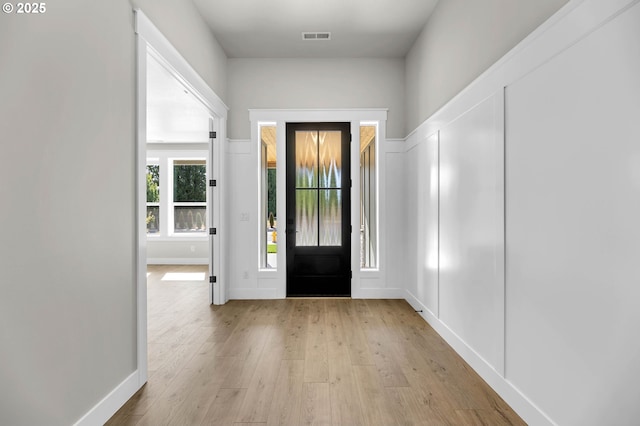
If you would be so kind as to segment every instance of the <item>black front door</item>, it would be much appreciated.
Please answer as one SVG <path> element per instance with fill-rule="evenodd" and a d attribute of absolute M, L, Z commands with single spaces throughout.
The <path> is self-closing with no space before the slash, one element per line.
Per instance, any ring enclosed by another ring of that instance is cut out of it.
<path fill-rule="evenodd" d="M 287 123 L 287 202 L 286 231 L 287 255 L 287 296 L 349 296 L 351 291 L 350 264 L 351 231 L 350 220 L 350 123 Z"/>

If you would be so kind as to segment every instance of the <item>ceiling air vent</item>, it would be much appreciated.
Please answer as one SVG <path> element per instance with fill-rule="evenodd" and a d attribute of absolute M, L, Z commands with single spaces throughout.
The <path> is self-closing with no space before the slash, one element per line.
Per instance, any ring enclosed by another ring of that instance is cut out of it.
<path fill-rule="evenodd" d="M 331 38 L 331 33 L 329 32 L 303 32 L 302 35 L 302 39 L 305 40 L 330 40 Z"/>

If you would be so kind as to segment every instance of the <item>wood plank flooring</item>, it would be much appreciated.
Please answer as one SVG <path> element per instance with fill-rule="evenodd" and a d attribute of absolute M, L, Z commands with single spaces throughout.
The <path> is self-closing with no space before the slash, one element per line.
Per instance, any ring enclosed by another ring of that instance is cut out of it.
<path fill-rule="evenodd" d="M 166 272 L 206 273 L 206 266 L 150 266 L 148 281 L 148 382 L 108 421 L 107 425 L 438 425 L 520 425 L 524 423 L 511 409 L 439 336 L 404 300 L 298 299 L 258 301 L 231 301 L 221 307 L 207 305 L 208 285 L 205 281 L 161 281 Z"/>

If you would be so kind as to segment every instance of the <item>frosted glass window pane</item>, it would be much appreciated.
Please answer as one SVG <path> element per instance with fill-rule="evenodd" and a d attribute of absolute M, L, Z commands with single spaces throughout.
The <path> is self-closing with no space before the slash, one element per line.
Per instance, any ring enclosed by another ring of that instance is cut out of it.
<path fill-rule="evenodd" d="M 319 190 L 320 206 L 320 246 L 342 246 L 342 195 L 341 190 Z"/>
<path fill-rule="evenodd" d="M 318 246 L 318 194 L 316 190 L 296 190 L 296 246 Z"/>
<path fill-rule="evenodd" d="M 319 133 L 319 182 L 319 188 L 339 188 L 341 185 L 341 131 L 328 131 Z"/>
<path fill-rule="evenodd" d="M 295 131 L 295 142 L 296 188 L 313 188 L 317 187 L 318 177 L 317 141 L 318 135 L 318 131 Z"/>

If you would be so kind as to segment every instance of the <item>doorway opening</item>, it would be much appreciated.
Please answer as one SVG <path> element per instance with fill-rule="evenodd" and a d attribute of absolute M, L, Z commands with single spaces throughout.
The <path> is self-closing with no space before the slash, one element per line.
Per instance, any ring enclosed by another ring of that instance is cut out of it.
<path fill-rule="evenodd" d="M 220 249 L 224 235 L 218 228 L 224 220 L 220 202 L 224 198 L 223 187 L 214 184 L 224 172 L 220 154 L 225 152 L 219 141 L 225 141 L 225 127 L 228 108 L 140 9 L 135 9 L 137 83 L 136 112 L 137 141 L 136 152 L 137 208 L 136 251 L 137 371 L 138 385 L 142 386 L 148 378 L 147 341 L 147 258 L 153 255 L 149 240 L 161 243 L 179 240 L 183 252 L 200 254 L 200 262 L 210 272 L 204 279 L 209 291 L 209 299 L 201 303 L 222 304 L 226 301 L 223 254 Z M 176 254 L 167 254 L 161 249 L 154 256 L 172 259 Z M 156 148 L 153 154 L 150 144 Z"/>
<path fill-rule="evenodd" d="M 286 210 L 287 296 L 351 296 L 351 188 L 350 161 L 351 123 L 286 123 Z"/>
<path fill-rule="evenodd" d="M 150 265 L 207 265 L 211 270 L 212 258 L 212 247 L 210 233 L 214 217 L 211 209 L 213 194 L 208 184 L 213 172 L 212 161 L 213 141 L 210 134 L 214 120 L 211 112 L 187 85 L 183 84 L 165 59 L 155 52 L 148 51 L 146 62 L 146 141 L 144 148 L 146 153 L 146 262 Z"/>

